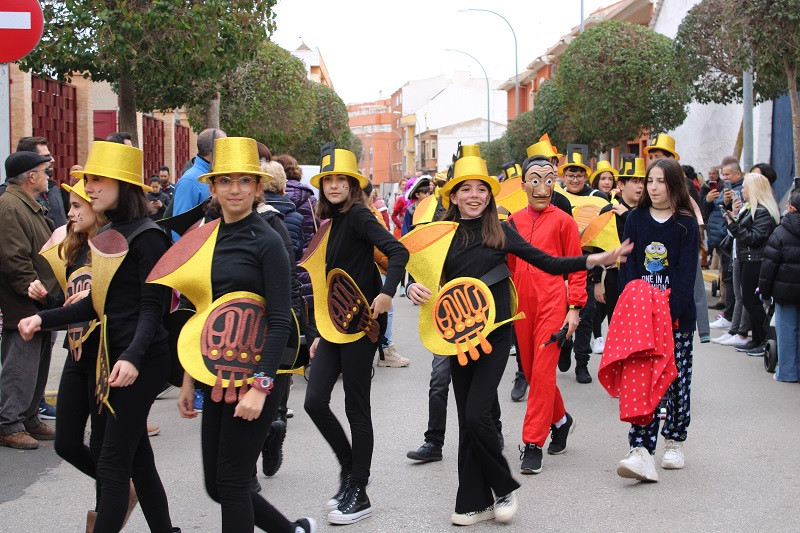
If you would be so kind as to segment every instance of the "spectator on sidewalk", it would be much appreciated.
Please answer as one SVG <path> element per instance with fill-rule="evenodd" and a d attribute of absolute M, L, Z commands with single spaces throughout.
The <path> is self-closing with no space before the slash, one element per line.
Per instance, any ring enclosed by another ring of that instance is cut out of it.
<path fill-rule="evenodd" d="M 24 137 L 19 140 L 17 147 L 18 152 L 23 151 L 32 152 L 49 158 L 50 165 L 45 171 L 48 179 L 47 184 L 47 190 L 38 195 L 36 199 L 42 205 L 45 210 L 45 216 L 49 218 L 53 221 L 54 227 L 59 227 L 65 225 L 67 221 L 66 212 L 58 183 L 53 180 L 53 166 L 55 159 L 53 158 L 47 145 L 47 139 L 43 137 Z"/>
<path fill-rule="evenodd" d="M 51 295 L 61 293 L 50 265 L 39 253 L 54 229 L 52 221 L 45 217 L 42 205 L 36 201 L 36 197 L 47 190 L 47 170 L 51 165 L 51 156 L 28 151 L 19 151 L 7 157 L 5 164 L 8 186 L 6 193 L 0 199 L 0 225 L 4 229 L 0 235 L 0 306 L 4 312 L 2 347 L 2 369 L 0 373 L 0 445 L 21 449 L 37 449 L 41 440 L 53 440 L 56 432 L 40 420 L 38 409 L 47 381 L 52 347 L 52 336 L 50 332 L 38 332 L 28 341 L 24 341 L 17 328 L 19 320 L 37 312 L 37 305 L 28 296 L 28 285 L 38 278 Z"/>
<path fill-rule="evenodd" d="M 762 299 L 772 298 L 775 303 L 775 322 L 778 346 L 778 366 L 774 377 L 779 382 L 798 382 L 800 378 L 800 193 L 794 193 L 787 207 L 788 210 L 779 227 L 773 232 L 768 241 L 760 271 L 759 287 Z"/>
<path fill-rule="evenodd" d="M 158 175 L 154 175 L 149 179 L 150 186 L 153 190 L 150 192 L 146 193 L 149 207 L 151 213 L 150 218 L 154 220 L 159 220 L 163 218 L 170 200 L 168 195 L 162 192 L 161 185 L 161 181 Z"/>
<path fill-rule="evenodd" d="M 170 171 L 168 166 L 161 166 L 158 171 L 158 175 L 161 185 L 161 192 L 169 197 L 169 201 L 168 203 L 172 201 L 174 195 L 175 189 L 172 183 L 170 175 Z"/>

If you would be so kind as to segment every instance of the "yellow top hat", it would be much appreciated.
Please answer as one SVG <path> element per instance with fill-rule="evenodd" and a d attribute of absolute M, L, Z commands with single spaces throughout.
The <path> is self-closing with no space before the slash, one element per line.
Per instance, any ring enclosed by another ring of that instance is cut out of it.
<path fill-rule="evenodd" d="M 450 194 L 454 187 L 463 182 L 469 180 L 480 180 L 488 184 L 491 190 L 492 195 L 495 196 L 500 193 L 500 184 L 495 176 L 489 176 L 486 161 L 480 157 L 480 148 L 476 145 L 465 145 L 460 147 L 459 152 L 460 156 L 454 163 L 454 168 L 453 177 L 441 188 L 441 198 L 443 206 L 447 209 L 450 205 Z"/>
<path fill-rule="evenodd" d="M 71 171 L 70 175 L 75 178 L 82 179 L 89 175 L 105 177 L 121 181 L 141 187 L 144 191 L 149 192 L 153 190 L 150 186 L 145 184 L 143 178 L 143 150 L 134 147 L 119 143 L 103 141 L 93 141 L 85 166 L 82 170 Z"/>
<path fill-rule="evenodd" d="M 634 154 L 623 154 L 623 158 L 621 167 L 619 171 L 618 178 L 626 181 L 631 178 L 640 178 L 644 179 L 646 174 L 646 166 L 643 158 L 635 157 Z"/>
<path fill-rule="evenodd" d="M 222 137 L 215 139 L 211 171 L 198 177 L 198 181 L 205 183 L 210 183 L 212 177 L 219 175 L 227 175 L 233 173 L 247 174 L 265 178 L 270 175 L 261 170 L 256 141 L 252 138 L 240 137 Z"/>
<path fill-rule="evenodd" d="M 502 169 L 506 180 L 522 177 L 522 170 L 521 166 L 512 161 L 503 166 Z"/>
<path fill-rule="evenodd" d="M 589 160 L 588 151 L 588 146 L 580 144 L 567 144 L 567 158 L 563 165 L 559 166 L 558 169 L 559 175 L 563 175 L 566 168 L 571 167 L 578 167 L 584 169 L 588 177 L 592 173 L 591 168 L 584 163 Z"/>
<path fill-rule="evenodd" d="M 560 159 L 564 155 L 557 152 L 557 148 L 552 144 L 549 138 L 549 134 L 546 133 L 541 136 L 538 142 L 528 147 L 526 151 L 527 157 L 540 156 L 544 156 L 549 158 L 556 157 Z"/>
<path fill-rule="evenodd" d="M 675 148 L 675 139 L 668 135 L 664 134 L 657 134 L 650 145 L 644 148 L 644 155 L 648 157 L 651 150 L 657 149 L 662 150 L 672 155 L 677 160 L 681 159 Z"/>
<path fill-rule="evenodd" d="M 599 160 L 596 164 L 595 170 L 590 177 L 590 181 L 594 180 L 596 176 L 604 172 L 611 172 L 615 179 L 619 176 L 619 172 L 615 169 L 614 169 L 609 161 Z"/>
<path fill-rule="evenodd" d="M 61 186 L 62 188 L 71 193 L 73 192 L 87 202 L 91 203 L 90 197 L 86 194 L 83 180 L 78 180 L 74 186 L 70 186 L 66 183 L 62 183 Z"/>
<path fill-rule="evenodd" d="M 361 188 L 364 189 L 370 182 L 358 172 L 357 165 L 357 160 L 354 153 L 348 150 L 342 149 L 336 149 L 334 143 L 326 143 L 321 150 L 320 173 L 313 176 L 310 180 L 311 185 L 321 190 L 321 181 L 323 177 L 336 174 L 349 176 L 357 179 Z"/>

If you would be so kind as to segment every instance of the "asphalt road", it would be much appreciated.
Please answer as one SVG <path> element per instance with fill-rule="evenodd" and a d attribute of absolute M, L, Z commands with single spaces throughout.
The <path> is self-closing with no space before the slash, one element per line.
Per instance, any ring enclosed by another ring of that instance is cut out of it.
<path fill-rule="evenodd" d="M 543 473 L 529 477 L 518 474 L 520 511 L 510 524 L 503 526 L 489 521 L 470 528 L 476 531 L 800 531 L 800 416 L 800 385 L 776 383 L 764 369 L 760 358 L 751 358 L 723 346 L 695 344 L 692 396 L 692 422 L 686 447 L 687 466 L 681 471 L 659 471 L 660 483 L 643 484 L 617 477 L 615 464 L 627 454 L 627 425 L 619 421 L 617 404 L 596 381 L 589 385 L 577 384 L 573 373 L 559 374 L 559 386 L 577 425 L 564 456 L 545 456 Z M 427 421 L 427 393 L 431 356 L 422 346 L 416 331 L 417 311 L 405 298 L 395 298 L 394 338 L 400 352 L 413 360 L 409 369 L 375 369 L 372 398 L 376 442 L 369 495 L 374 508 L 373 517 L 346 528 L 348 532 L 433 532 L 454 530 L 448 519 L 455 503 L 457 430 L 452 394 L 443 461 L 419 466 L 406 459 L 405 452 L 420 446 Z M 0 447 L 0 532 L 82 532 L 86 511 L 93 505 L 93 482 L 56 456 L 49 442 L 38 450 L 23 452 Z M 290 518 L 314 516 L 321 532 L 342 529 L 326 524 L 323 504 L 336 490 L 338 470 L 332 453 L 301 408 L 307 383 L 297 376 L 290 399 L 296 417 L 290 419 L 282 468 L 273 478 L 260 477 L 264 495 Z M 161 426 L 161 435 L 152 439 L 159 471 L 165 484 L 174 525 L 186 532 L 212 532 L 220 530 L 220 510 L 204 492 L 201 475 L 199 421 L 180 419 L 175 404 L 177 390 L 154 404 L 149 422 Z M 512 358 L 499 389 L 507 457 L 514 472 L 518 472 L 521 425 L 526 404 L 511 402 L 509 394 L 516 364 Z M 126 531 L 148 531 L 141 511 L 136 509 Z M 344 420 L 342 390 L 338 385 L 333 398 L 334 411 Z M 65 353 L 57 351 L 50 374 L 55 385 Z M 600 356 L 593 356 L 589 368 L 595 376 Z M 660 440 L 656 459 L 659 463 L 663 447 Z"/>

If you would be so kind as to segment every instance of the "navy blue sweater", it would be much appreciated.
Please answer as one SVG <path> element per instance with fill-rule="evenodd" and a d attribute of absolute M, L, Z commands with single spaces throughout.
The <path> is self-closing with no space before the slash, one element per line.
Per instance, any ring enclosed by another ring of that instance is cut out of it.
<path fill-rule="evenodd" d="M 676 214 L 663 223 L 656 221 L 650 214 L 649 209 L 637 209 L 631 211 L 625 223 L 624 237 L 634 243 L 634 249 L 621 266 L 619 274 L 619 289 L 621 294 L 628 282 L 637 279 L 643 279 L 662 290 L 671 289 L 670 298 L 670 310 L 673 323 L 678 320 L 678 331 L 694 331 L 696 322 L 696 309 L 694 304 L 693 291 L 696 274 L 699 241 L 698 226 L 694 217 Z"/>

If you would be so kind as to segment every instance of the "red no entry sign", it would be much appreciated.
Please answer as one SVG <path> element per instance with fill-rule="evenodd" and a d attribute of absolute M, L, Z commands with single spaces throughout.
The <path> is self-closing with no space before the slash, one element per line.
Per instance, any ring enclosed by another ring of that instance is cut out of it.
<path fill-rule="evenodd" d="M 43 15 L 41 7 L 37 0 L 1 0 L 0 5 L 0 52 L 0 63 L 6 63 L 18 60 L 25 56 L 38 44 L 43 32 Z"/>

